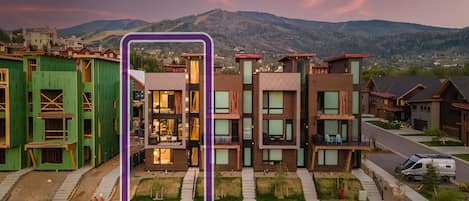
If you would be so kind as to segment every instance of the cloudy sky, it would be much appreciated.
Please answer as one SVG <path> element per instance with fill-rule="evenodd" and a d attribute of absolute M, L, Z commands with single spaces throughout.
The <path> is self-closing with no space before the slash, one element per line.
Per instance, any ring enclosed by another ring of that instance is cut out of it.
<path fill-rule="evenodd" d="M 8 29 L 23 27 L 33 27 L 48 26 L 63 28 L 98 19 L 141 19 L 151 22 L 155 22 L 165 19 L 173 19 L 183 16 L 201 13 L 216 8 L 232 11 L 257 11 L 266 12 L 285 17 L 332 22 L 354 20 L 379 19 L 417 23 L 429 25 L 460 28 L 469 26 L 469 0 L 342 0 L 97 0 L 82 0 L 78 1 L 54 0 L 18 0 L 12 1 L 0 0 L 0 27 Z"/>

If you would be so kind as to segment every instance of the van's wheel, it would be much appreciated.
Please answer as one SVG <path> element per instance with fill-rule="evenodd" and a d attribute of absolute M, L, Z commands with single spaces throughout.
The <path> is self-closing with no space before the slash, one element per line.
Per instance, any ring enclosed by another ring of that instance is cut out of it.
<path fill-rule="evenodd" d="M 444 183 L 449 183 L 450 182 L 450 178 L 448 176 L 444 176 L 443 178 L 442 176 L 442 179 Z"/>
<path fill-rule="evenodd" d="M 406 178 L 408 181 L 413 181 L 414 179 L 415 178 L 411 175 L 407 175 Z"/>

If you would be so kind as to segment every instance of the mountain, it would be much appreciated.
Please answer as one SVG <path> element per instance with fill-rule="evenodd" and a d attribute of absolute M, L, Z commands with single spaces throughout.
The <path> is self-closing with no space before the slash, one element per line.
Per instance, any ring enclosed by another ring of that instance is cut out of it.
<path fill-rule="evenodd" d="M 331 22 L 311 21 L 299 19 L 294 19 L 276 16 L 272 14 L 266 13 L 246 11 L 238 11 L 237 13 L 243 16 L 255 18 L 266 22 L 275 23 L 284 23 L 299 26 L 305 26 L 325 29 L 329 31 L 345 33 L 363 36 L 375 36 L 394 35 L 404 33 L 429 32 L 448 32 L 458 30 L 456 29 L 422 25 L 418 24 L 380 20 L 349 21 L 347 22 Z"/>
<path fill-rule="evenodd" d="M 113 30 L 127 30 L 146 25 L 148 22 L 142 20 L 126 19 L 121 19 L 117 20 L 98 20 L 86 23 L 71 27 L 58 30 L 58 31 L 62 36 L 75 35 L 81 35 L 85 33 L 94 32 L 106 31 Z"/>
<path fill-rule="evenodd" d="M 188 32 L 195 31 L 209 33 L 214 40 L 215 53 L 230 59 L 235 52 L 235 47 L 243 47 L 247 53 L 263 53 L 267 61 L 273 61 L 282 54 L 292 52 L 316 52 L 320 58 L 346 53 L 369 53 L 372 57 L 366 61 L 373 63 L 401 66 L 412 64 L 432 65 L 435 59 L 444 58 L 451 62 L 456 61 L 460 63 L 469 62 L 469 29 L 453 29 L 406 23 L 374 20 L 368 21 L 355 21 L 334 23 L 311 21 L 278 17 L 267 13 L 249 12 L 232 12 L 216 9 L 201 14 L 187 16 L 172 20 L 166 20 L 131 29 L 132 31 L 151 32 Z M 109 47 L 119 48 L 119 39 L 129 30 L 103 31 L 87 35 L 84 40 L 90 44 L 103 43 Z M 174 52 L 191 51 L 190 49 L 185 48 Z"/>

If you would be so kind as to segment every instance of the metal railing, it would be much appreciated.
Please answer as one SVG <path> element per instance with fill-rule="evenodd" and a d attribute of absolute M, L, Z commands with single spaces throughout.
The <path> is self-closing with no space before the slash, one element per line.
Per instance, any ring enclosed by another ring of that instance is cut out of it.
<path fill-rule="evenodd" d="M 384 200 L 384 191 L 383 187 L 382 187 L 380 182 L 378 178 L 375 173 L 376 172 L 372 172 L 372 178 L 380 194 L 381 198 L 381 200 Z"/>

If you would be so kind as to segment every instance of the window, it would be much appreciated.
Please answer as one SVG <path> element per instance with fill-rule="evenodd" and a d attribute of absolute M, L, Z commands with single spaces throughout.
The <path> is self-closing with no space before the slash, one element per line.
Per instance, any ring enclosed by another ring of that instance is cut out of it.
<path fill-rule="evenodd" d="M 229 120 L 221 119 L 217 119 L 214 121 L 215 125 L 215 135 L 218 135 L 225 136 L 229 135 Z"/>
<path fill-rule="evenodd" d="M 229 150 L 227 149 L 215 149 L 215 164 L 220 165 L 227 165 L 229 160 Z"/>
<path fill-rule="evenodd" d="M 215 94 L 215 113 L 229 113 L 229 92 L 227 91 L 216 91 Z"/>
<path fill-rule="evenodd" d="M 269 136 L 283 136 L 283 120 L 271 119 L 267 120 L 263 120 L 263 133 Z"/>
<path fill-rule="evenodd" d="M 190 91 L 190 113 L 199 113 L 199 91 Z"/>
<path fill-rule="evenodd" d="M 199 82 L 199 64 L 200 64 L 199 60 L 191 60 L 190 63 L 190 84 L 198 84 Z"/>
<path fill-rule="evenodd" d="M 318 92 L 318 112 L 324 114 L 338 114 L 339 110 L 339 92 L 335 91 L 333 92 Z"/>
<path fill-rule="evenodd" d="M 171 149 L 154 149 L 153 154 L 153 164 L 161 164 L 159 165 L 172 164 L 173 162 L 173 154 Z"/>
<path fill-rule="evenodd" d="M 339 132 L 338 127 L 339 121 L 337 120 L 324 120 L 324 134 L 338 134 Z"/>
<path fill-rule="evenodd" d="M 181 114 L 182 110 L 181 107 L 182 97 L 182 93 L 179 91 L 153 91 L 153 105 L 152 103 L 153 111 L 154 113 L 165 114 Z"/>
<path fill-rule="evenodd" d="M 0 149 L 0 164 L 5 164 L 6 162 L 6 158 L 5 149 Z"/>
<path fill-rule="evenodd" d="M 411 169 L 418 169 L 422 168 L 422 163 L 418 163 Z"/>
<path fill-rule="evenodd" d="M 319 150 L 318 153 L 318 165 L 338 165 L 338 150 Z"/>
<path fill-rule="evenodd" d="M 353 96 L 352 109 L 352 113 L 354 114 L 358 114 L 359 112 L 359 92 L 357 91 L 353 91 L 352 96 Z"/>
<path fill-rule="evenodd" d="M 92 136 L 92 123 L 91 119 L 85 119 L 84 122 L 84 137 L 87 138 L 91 138 Z"/>
<path fill-rule="evenodd" d="M 0 84 L 7 83 L 8 83 L 8 69 L 0 69 Z"/>
<path fill-rule="evenodd" d="M 282 150 L 280 149 L 264 149 L 263 152 L 263 163 L 265 164 L 272 165 L 280 163 L 282 160 Z"/>
<path fill-rule="evenodd" d="M 33 139 L 33 117 L 28 117 L 28 139 L 31 140 Z"/>
<path fill-rule="evenodd" d="M 250 90 L 244 90 L 243 93 L 243 113 L 252 113 L 252 91 Z"/>
<path fill-rule="evenodd" d="M 6 120 L 4 118 L 0 118 L 0 144 L 5 144 L 6 128 Z"/>
<path fill-rule="evenodd" d="M 28 102 L 29 110 L 31 113 L 33 109 L 32 104 L 32 92 L 28 92 Z"/>
<path fill-rule="evenodd" d="M 62 163 L 62 149 L 54 148 L 43 148 L 42 151 L 41 155 L 42 157 L 41 159 L 42 163 L 53 163 L 57 164 L 58 163 Z"/>
<path fill-rule="evenodd" d="M 305 157 L 304 156 L 305 152 L 304 148 L 299 148 L 298 152 L 297 153 L 297 167 L 304 167 L 305 165 L 304 161 Z"/>
<path fill-rule="evenodd" d="M 351 72 L 353 76 L 353 84 L 359 84 L 360 80 L 360 71 L 359 62 L 357 61 L 352 61 L 351 64 Z"/>
<path fill-rule="evenodd" d="M 246 140 L 252 140 L 252 118 L 243 118 L 243 139 Z"/>
<path fill-rule="evenodd" d="M 150 135 L 149 136 L 149 144 L 156 144 L 160 142 L 174 142 L 181 141 L 182 139 L 182 124 L 180 119 L 153 119 L 152 126 L 152 130 Z"/>
<path fill-rule="evenodd" d="M 289 141 L 293 140 L 293 121 L 291 120 L 286 120 L 286 128 L 285 132 L 286 136 L 286 140 Z"/>
<path fill-rule="evenodd" d="M 6 105 L 6 89 L 4 88 L 0 88 L 0 111 L 5 111 L 7 106 Z"/>
<path fill-rule="evenodd" d="M 359 123 L 357 119 L 353 119 L 352 124 L 352 141 L 356 142 L 359 141 Z"/>
<path fill-rule="evenodd" d="M 68 135 L 67 120 L 65 119 L 45 119 L 45 139 L 48 140 L 64 139 Z"/>
<path fill-rule="evenodd" d="M 32 72 L 36 71 L 36 60 L 34 59 L 28 59 L 27 80 L 29 82 L 33 81 L 32 80 Z"/>
<path fill-rule="evenodd" d="M 282 114 L 283 112 L 283 92 L 279 91 L 264 91 L 263 94 L 263 113 L 266 114 Z"/>
<path fill-rule="evenodd" d="M 251 147 L 244 147 L 244 151 L 243 152 L 244 158 L 243 162 L 244 166 L 248 167 L 252 166 L 252 152 Z"/>
<path fill-rule="evenodd" d="M 40 93 L 41 99 L 41 112 L 59 111 L 63 111 L 63 91 L 61 90 L 41 90 L 41 95 Z"/>
<path fill-rule="evenodd" d="M 199 139 L 199 128 L 200 130 L 199 125 L 199 118 L 191 118 L 190 121 L 190 140 L 194 141 L 198 141 Z"/>
<path fill-rule="evenodd" d="M 82 76 L 82 81 L 85 82 L 91 82 L 92 79 L 91 74 L 91 67 L 92 62 L 89 60 L 82 60 L 81 68 Z"/>
<path fill-rule="evenodd" d="M 244 61 L 243 66 L 243 84 L 252 84 L 252 61 Z"/>

